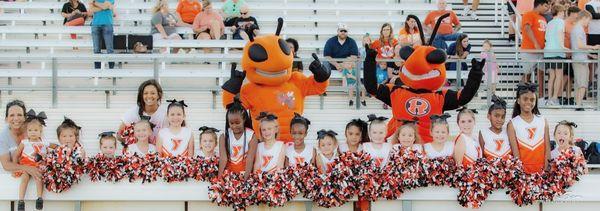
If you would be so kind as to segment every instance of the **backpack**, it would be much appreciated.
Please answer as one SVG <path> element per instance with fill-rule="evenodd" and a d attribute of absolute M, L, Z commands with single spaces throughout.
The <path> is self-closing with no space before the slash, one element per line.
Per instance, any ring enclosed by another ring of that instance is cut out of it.
<path fill-rule="evenodd" d="M 589 164 L 600 164 L 600 144 L 597 143 L 599 142 L 592 142 L 585 152 L 585 157 L 586 157 Z"/>
<path fill-rule="evenodd" d="M 579 147 L 581 149 L 581 153 L 582 152 L 586 152 L 586 150 L 588 146 L 588 142 L 583 140 L 584 139 L 575 139 L 575 146 Z M 584 153 L 585 158 L 587 159 L 587 157 L 586 153 Z"/>

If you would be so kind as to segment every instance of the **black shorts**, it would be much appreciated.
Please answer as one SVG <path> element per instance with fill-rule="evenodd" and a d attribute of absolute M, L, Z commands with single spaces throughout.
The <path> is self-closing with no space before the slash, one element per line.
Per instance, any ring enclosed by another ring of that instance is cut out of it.
<path fill-rule="evenodd" d="M 565 63 L 565 65 L 563 69 L 563 75 L 567 76 L 571 76 L 571 78 L 574 74 L 573 68 L 572 67 L 572 63 Z"/>
<path fill-rule="evenodd" d="M 548 69 L 563 69 L 565 63 L 559 62 L 560 63 L 550 62 L 549 63 L 545 63 L 545 68 Z M 554 60 L 563 60 L 566 58 L 556 57 L 552 57 L 546 58 L 546 57 L 543 59 Z"/>
<path fill-rule="evenodd" d="M 588 34 L 587 37 L 587 45 L 599 45 L 600 43 L 600 34 Z"/>
<path fill-rule="evenodd" d="M 508 0 L 506 3 L 508 11 L 509 16 L 510 15 L 514 15 L 515 14 L 515 10 L 514 9 L 508 2 Z M 513 2 L 513 3 L 516 7 L 516 3 Z"/>

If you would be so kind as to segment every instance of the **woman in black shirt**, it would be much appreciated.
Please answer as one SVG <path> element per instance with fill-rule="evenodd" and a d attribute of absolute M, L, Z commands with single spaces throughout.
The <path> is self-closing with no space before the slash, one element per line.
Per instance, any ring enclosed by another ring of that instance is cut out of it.
<path fill-rule="evenodd" d="M 64 4 L 62 10 L 61 9 L 61 14 L 64 18 L 64 20 L 63 24 L 66 26 L 83 26 L 85 22 L 85 18 L 87 17 L 87 11 L 85 5 L 78 0 L 70 0 Z M 77 39 L 76 34 L 71 34 L 71 39 Z"/>

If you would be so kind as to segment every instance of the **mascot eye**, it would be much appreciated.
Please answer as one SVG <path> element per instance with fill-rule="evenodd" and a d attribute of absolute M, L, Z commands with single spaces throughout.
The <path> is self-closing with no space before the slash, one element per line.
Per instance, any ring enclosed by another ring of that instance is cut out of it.
<path fill-rule="evenodd" d="M 428 54 L 426 57 L 426 61 L 432 64 L 441 64 L 445 62 L 446 58 L 447 57 L 445 52 L 443 50 L 437 49 Z"/>
<path fill-rule="evenodd" d="M 409 46 L 405 46 L 401 48 L 399 53 L 401 58 L 404 60 L 407 60 L 414 51 L 415 50 L 411 47 Z"/>
<path fill-rule="evenodd" d="M 283 39 L 279 39 L 278 42 L 279 45 L 281 49 L 285 55 L 290 55 L 290 50 L 287 44 Z"/>
<path fill-rule="evenodd" d="M 267 52 L 264 47 L 259 44 L 252 44 L 249 49 L 248 52 L 249 55 L 248 55 L 251 60 L 255 62 L 262 62 L 267 60 L 268 59 L 268 55 Z"/>

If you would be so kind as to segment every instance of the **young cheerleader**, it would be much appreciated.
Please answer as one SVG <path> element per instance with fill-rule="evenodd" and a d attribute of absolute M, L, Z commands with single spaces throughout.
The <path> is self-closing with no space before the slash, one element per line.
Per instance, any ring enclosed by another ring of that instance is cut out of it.
<path fill-rule="evenodd" d="M 386 135 L 387 127 L 386 123 L 387 117 L 378 117 L 371 113 L 368 117 L 370 123 L 369 126 L 369 135 L 371 142 L 365 143 L 363 144 L 363 148 L 364 152 L 368 153 L 375 162 L 376 165 L 380 167 L 384 167 L 387 163 L 392 147 L 391 143 L 386 142 Z"/>
<path fill-rule="evenodd" d="M 99 134 L 100 153 L 102 153 L 105 157 L 114 158 L 116 155 L 116 147 L 117 140 L 115 136 L 115 132 L 113 131 L 106 131 L 108 132 L 103 132 Z"/>
<path fill-rule="evenodd" d="M 286 152 L 286 162 L 288 166 L 294 166 L 301 163 L 311 163 L 314 156 L 314 146 L 305 144 L 305 139 L 307 135 L 308 128 L 310 124 L 310 121 L 299 114 L 295 113 L 295 117 L 291 120 L 290 127 L 290 133 L 293 139 L 293 145 L 288 146 Z"/>
<path fill-rule="evenodd" d="M 393 150 L 398 151 L 402 149 L 408 149 L 415 150 L 419 152 L 423 152 L 423 147 L 422 149 L 421 141 L 416 124 L 417 124 L 416 120 L 402 120 L 403 124 L 399 127 L 396 130 L 392 136 L 391 144 L 393 145 Z"/>
<path fill-rule="evenodd" d="M 257 118 L 260 122 L 260 129 L 261 141 L 258 145 L 257 150 L 257 157 L 255 160 L 254 171 L 259 172 L 268 172 L 270 173 L 283 168 L 285 161 L 285 146 L 284 142 L 277 140 L 277 135 L 279 131 L 279 126 L 277 120 L 277 116 L 265 112 L 261 112 Z"/>
<path fill-rule="evenodd" d="M 191 129 L 186 126 L 185 117 L 186 117 L 184 108 L 187 106 L 184 101 L 178 101 L 174 99 L 166 101 L 170 103 L 167 108 L 167 118 L 169 122 L 169 127 L 161 129 L 158 136 L 157 144 L 156 144 L 158 153 L 163 157 L 180 156 L 178 155 L 194 157 L 194 138 Z"/>
<path fill-rule="evenodd" d="M 345 131 L 346 143 L 338 145 L 340 152 L 360 152 L 364 149 L 362 143 L 369 142 L 368 131 L 368 124 L 364 121 L 360 119 L 353 119 L 345 126 Z"/>
<path fill-rule="evenodd" d="M 433 141 L 429 143 L 423 145 L 424 152 L 429 159 L 433 159 L 443 157 L 453 156 L 454 148 L 454 143 L 448 141 L 449 133 L 449 125 L 446 119 L 450 117 L 450 115 L 445 113 L 441 115 L 434 115 L 430 117 L 431 121 L 431 127 L 430 131 Z"/>
<path fill-rule="evenodd" d="M 490 160 L 496 158 L 502 158 L 508 156 L 511 152 L 510 145 L 506 131 L 503 126 L 504 126 L 506 111 L 506 102 L 495 95 L 492 95 L 492 104 L 488 110 L 487 118 L 489 119 L 491 126 L 487 128 L 480 130 L 479 135 L 479 142 L 483 150 L 483 154 L 486 159 Z"/>
<path fill-rule="evenodd" d="M 151 154 L 156 153 L 156 145 L 150 144 L 153 132 L 151 131 L 154 126 L 149 120 L 149 119 L 144 116 L 141 120 L 134 124 L 134 132 L 133 134 L 136 140 L 135 144 L 131 144 L 126 147 L 126 152 L 123 154 L 130 156 L 137 154 L 139 156 L 144 156 L 147 154 Z"/>
<path fill-rule="evenodd" d="M 45 121 L 47 118 L 44 112 L 36 114 L 34 110 L 29 110 L 24 124 L 27 138 L 22 140 L 13 156 L 13 160 L 22 165 L 37 167 L 40 160 L 46 153 L 50 143 L 42 138 L 43 128 L 46 126 Z M 27 172 L 16 172 L 15 176 L 21 176 L 21 182 L 19 188 L 19 192 L 18 211 L 25 211 L 24 197 L 27 190 L 28 184 L 31 177 Z M 43 200 L 42 196 L 43 192 L 43 184 L 42 180 L 35 180 L 36 188 L 37 192 L 36 209 L 41 211 L 43 208 Z"/>
<path fill-rule="evenodd" d="M 464 107 L 459 110 L 457 117 L 457 122 L 460 130 L 460 134 L 456 136 L 455 142 L 454 157 L 457 164 L 462 164 L 463 166 L 467 166 L 471 165 L 478 159 L 482 157 L 482 153 L 478 138 L 473 135 L 473 131 L 475 124 L 475 116 L 476 110 L 468 109 Z"/>
<path fill-rule="evenodd" d="M 204 126 L 200 128 L 199 127 L 200 132 L 199 139 L 199 143 L 200 147 L 199 154 L 201 157 L 210 158 L 217 156 L 217 152 L 216 150 L 218 135 L 216 134 L 220 131 L 219 130 L 215 128 Z"/>
<path fill-rule="evenodd" d="M 512 117 L 507 126 L 507 132 L 511 147 L 512 152 L 514 156 L 522 161 L 524 169 L 526 173 L 535 173 L 543 171 L 547 166 L 550 155 L 549 129 L 546 119 L 540 113 L 537 104 L 537 84 L 528 83 L 518 84 L 516 99 L 513 111 Z"/>
<path fill-rule="evenodd" d="M 246 110 L 242 105 L 238 98 L 234 98 L 234 102 L 228 105 L 226 114 L 225 131 L 219 138 L 219 175 L 221 176 L 225 169 L 238 173 L 247 172 L 244 177 L 248 178 L 252 170 L 255 159 L 257 145 L 257 140 L 252 129 L 252 122 Z"/>
<path fill-rule="evenodd" d="M 77 126 L 74 121 L 70 119 L 65 117 L 63 122 L 57 127 L 57 132 L 58 140 L 61 146 L 65 146 L 73 152 L 78 154 L 78 156 L 85 157 L 86 155 L 84 150 L 79 141 L 81 127 Z"/>
<path fill-rule="evenodd" d="M 574 128 L 577 128 L 577 126 L 574 122 L 570 122 L 566 120 L 562 120 L 555 127 L 554 134 L 554 138 L 558 144 L 551 152 L 551 158 L 554 159 L 558 157 L 563 151 L 569 148 L 573 150 L 576 154 L 583 155 L 581 149 L 574 144 Z"/>
<path fill-rule="evenodd" d="M 317 143 L 318 145 L 317 156 L 315 156 L 315 163 L 317 168 L 320 173 L 325 173 L 330 172 L 331 168 L 330 164 L 339 156 L 338 149 L 338 141 L 336 137 L 338 134 L 331 130 L 321 130 L 317 132 Z"/>

